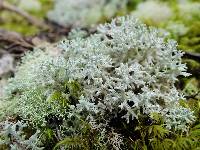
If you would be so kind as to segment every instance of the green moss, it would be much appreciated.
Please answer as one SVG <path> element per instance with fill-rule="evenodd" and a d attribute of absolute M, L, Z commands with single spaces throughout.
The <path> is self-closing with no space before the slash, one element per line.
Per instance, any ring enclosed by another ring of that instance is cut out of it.
<path fill-rule="evenodd" d="M 136 8 L 138 4 L 144 1 L 145 0 L 129 0 L 127 6 L 127 10 L 131 12 L 132 11 Z"/>
<path fill-rule="evenodd" d="M 183 92 L 184 92 L 191 95 L 197 93 L 198 93 L 198 80 L 194 78 L 192 78 L 186 81 L 186 85 L 184 89 L 183 88 Z"/>
<path fill-rule="evenodd" d="M 182 37 L 181 36 L 179 40 L 180 42 L 179 41 L 180 46 L 179 47 L 184 50 L 194 52 L 200 53 L 200 21 L 194 21 L 196 22 L 192 22 L 187 33 Z"/>
<path fill-rule="evenodd" d="M 35 27 L 29 24 L 25 19 L 20 16 L 16 14 L 5 11 L 3 11 L 0 15 L 1 20 L 2 20 L 0 24 L 0 28 L 7 30 L 9 30 L 21 33 L 25 35 L 32 35 L 38 32 L 38 31 L 37 27 Z"/>
<path fill-rule="evenodd" d="M 39 0 L 41 4 L 42 7 L 40 11 L 29 11 L 29 13 L 33 14 L 33 15 L 42 19 L 43 18 L 45 18 L 48 11 L 53 8 L 53 0 Z"/>

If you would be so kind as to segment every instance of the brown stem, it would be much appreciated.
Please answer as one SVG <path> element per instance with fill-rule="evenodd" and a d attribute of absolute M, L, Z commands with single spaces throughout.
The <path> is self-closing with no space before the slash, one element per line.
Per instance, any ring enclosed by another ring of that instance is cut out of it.
<path fill-rule="evenodd" d="M 27 41 L 18 33 L 10 31 L 5 31 L 7 30 L 0 29 L 0 42 L 8 42 L 13 44 L 10 46 L 15 45 L 20 45 L 24 47 L 31 48 L 33 47 L 33 44 Z"/>
<path fill-rule="evenodd" d="M 198 98 L 196 98 L 200 93 L 200 91 L 199 91 L 197 93 L 190 95 L 184 97 L 187 99 L 191 99 L 189 98 L 194 99 L 198 100 Z"/>
<path fill-rule="evenodd" d="M 198 53 L 185 52 L 184 56 L 182 57 L 194 60 L 200 62 L 200 54 Z"/>

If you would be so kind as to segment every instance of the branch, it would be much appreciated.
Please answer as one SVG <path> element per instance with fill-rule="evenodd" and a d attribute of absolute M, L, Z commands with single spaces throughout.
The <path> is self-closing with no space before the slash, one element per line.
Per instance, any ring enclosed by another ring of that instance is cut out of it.
<path fill-rule="evenodd" d="M 29 42 L 22 37 L 19 33 L 8 31 L 1 29 L 0 30 L 0 42 L 2 41 L 11 43 L 15 45 L 20 45 L 27 48 L 31 48 L 33 47 L 32 43 Z"/>
<path fill-rule="evenodd" d="M 197 93 L 190 95 L 184 97 L 187 99 L 192 99 L 190 98 L 198 100 L 198 98 L 196 98 L 200 93 L 200 91 L 197 92 Z"/>
<path fill-rule="evenodd" d="M 184 56 L 182 57 L 185 58 L 192 59 L 197 61 L 200 62 L 200 54 L 198 53 L 185 52 Z"/>
<path fill-rule="evenodd" d="M 57 138 L 60 142 L 62 140 L 60 132 L 58 128 L 59 127 L 56 127 L 57 137 Z M 59 148 L 62 150 L 64 150 L 64 147 Z"/>
<path fill-rule="evenodd" d="M 7 2 L 3 0 L 0 0 L 0 9 L 2 9 L 10 11 L 15 13 L 23 17 L 24 18 L 30 23 L 40 28 L 44 29 L 48 29 L 50 27 L 46 25 L 43 21 L 39 20 L 36 18 L 32 16 L 26 12 L 22 10 L 11 4 L 10 4 Z"/>

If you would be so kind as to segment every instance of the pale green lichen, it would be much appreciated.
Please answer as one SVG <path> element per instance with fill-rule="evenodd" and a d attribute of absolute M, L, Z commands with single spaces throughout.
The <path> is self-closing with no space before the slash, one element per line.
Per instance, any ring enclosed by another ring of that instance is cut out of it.
<path fill-rule="evenodd" d="M 149 28 L 133 17 L 127 16 L 114 19 L 111 23 L 100 25 L 96 34 L 83 38 L 78 37 L 71 40 L 62 41 L 59 46 L 63 50 L 62 55 L 56 56 L 52 56 L 40 50 L 28 54 L 24 57 L 20 66 L 18 66 L 16 74 L 14 78 L 10 79 L 7 89 L 7 101 L 16 101 L 16 110 L 18 115 L 24 119 L 29 121 L 34 127 L 38 128 L 42 126 L 47 127 L 55 128 L 61 132 L 61 137 L 82 135 L 83 129 L 88 125 L 97 132 L 105 131 L 105 135 L 104 142 L 116 149 L 120 149 L 123 144 L 123 135 L 117 133 L 114 125 L 112 124 L 113 120 L 120 119 L 123 123 L 128 125 L 139 119 L 141 115 L 148 116 L 153 113 L 157 113 L 163 117 L 166 127 L 174 131 L 187 132 L 188 127 L 194 120 L 193 112 L 179 105 L 179 100 L 185 97 L 177 90 L 175 86 L 178 76 L 188 76 L 185 64 L 180 63 L 183 53 L 176 49 L 177 44 L 174 40 L 169 40 L 155 28 Z"/>
<path fill-rule="evenodd" d="M 48 13 L 48 18 L 53 21 L 63 26 L 68 26 L 89 27 L 100 22 L 104 19 L 109 19 L 113 17 L 117 14 L 118 11 L 126 9 L 127 0 L 122 0 L 124 1 L 118 0 L 112 0 L 108 1 L 104 0 L 75 0 L 77 1 L 71 0 L 56 0 L 55 2 L 54 9 Z"/>

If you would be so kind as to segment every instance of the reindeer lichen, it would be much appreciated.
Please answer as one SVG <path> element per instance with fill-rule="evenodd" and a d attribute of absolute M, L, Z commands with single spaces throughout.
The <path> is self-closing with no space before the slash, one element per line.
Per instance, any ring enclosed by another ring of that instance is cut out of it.
<path fill-rule="evenodd" d="M 11 79 L 7 88 L 7 96 L 9 101 L 17 100 L 16 109 L 19 116 L 33 124 L 36 128 L 41 127 L 48 127 L 59 130 L 62 138 L 69 136 L 76 137 L 77 135 L 84 136 L 81 133 L 84 128 L 88 123 L 91 129 L 104 134 L 104 142 L 116 149 L 120 149 L 124 138 L 126 136 L 118 126 L 122 124 L 133 128 L 142 115 L 148 117 L 152 114 L 156 113 L 162 116 L 167 128 L 176 131 L 185 132 L 187 128 L 194 120 L 193 112 L 179 105 L 179 100 L 185 97 L 176 89 L 175 84 L 178 76 L 188 76 L 185 64 L 181 63 L 182 52 L 176 49 L 177 44 L 174 40 L 169 40 L 155 28 L 149 28 L 132 17 L 128 16 L 114 19 L 111 23 L 100 25 L 96 34 L 83 38 L 78 37 L 70 40 L 64 40 L 58 46 L 63 49 L 62 54 L 58 56 L 51 56 L 40 50 L 34 52 L 26 55 L 17 70 L 15 77 Z"/>

